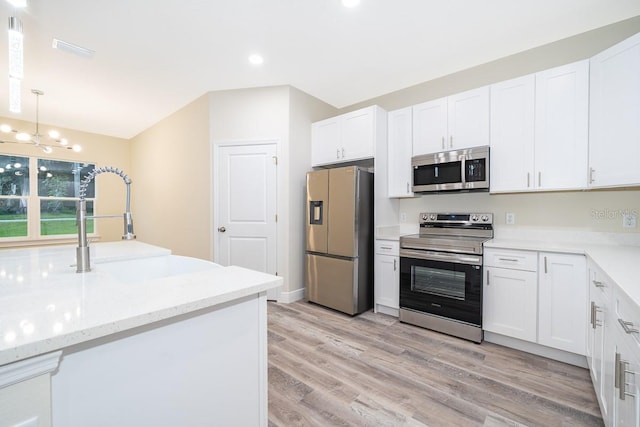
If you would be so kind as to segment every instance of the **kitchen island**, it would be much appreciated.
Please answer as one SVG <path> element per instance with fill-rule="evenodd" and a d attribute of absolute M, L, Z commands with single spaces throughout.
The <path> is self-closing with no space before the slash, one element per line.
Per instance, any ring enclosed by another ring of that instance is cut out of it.
<path fill-rule="evenodd" d="M 135 241 L 124 241 L 92 245 L 93 269 L 86 273 L 75 273 L 75 248 L 71 246 L 0 250 L 0 425 L 12 426 L 26 421 L 38 426 L 221 425 L 267 425 L 267 374 L 266 291 L 281 285 L 282 278 L 237 267 L 222 267 L 211 262 L 173 255 L 167 250 Z"/>

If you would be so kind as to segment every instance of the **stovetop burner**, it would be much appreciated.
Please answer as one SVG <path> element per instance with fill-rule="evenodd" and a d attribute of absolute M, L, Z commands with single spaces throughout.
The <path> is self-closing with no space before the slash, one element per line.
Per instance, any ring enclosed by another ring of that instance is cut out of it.
<path fill-rule="evenodd" d="M 420 213 L 420 230 L 419 234 L 404 236 L 400 237 L 400 247 L 406 249 L 473 254 L 479 255 L 483 253 L 483 243 L 493 237 L 493 214 L 487 213 Z"/>

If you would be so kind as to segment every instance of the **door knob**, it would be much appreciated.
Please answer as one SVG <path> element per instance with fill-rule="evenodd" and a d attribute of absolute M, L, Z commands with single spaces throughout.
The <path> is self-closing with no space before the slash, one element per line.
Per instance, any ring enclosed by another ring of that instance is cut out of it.
<path fill-rule="evenodd" d="M 223 226 L 222 226 L 218 228 L 218 231 L 224 233 L 226 230 L 227 229 Z"/>

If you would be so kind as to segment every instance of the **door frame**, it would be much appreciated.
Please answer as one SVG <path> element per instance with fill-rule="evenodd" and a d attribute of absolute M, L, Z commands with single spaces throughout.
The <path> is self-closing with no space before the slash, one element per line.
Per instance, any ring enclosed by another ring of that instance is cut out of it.
<path fill-rule="evenodd" d="M 212 196 L 210 199 L 212 216 L 211 219 L 211 229 L 212 235 L 210 247 L 213 261 L 217 262 L 218 258 L 219 240 L 217 229 L 219 225 L 218 221 L 219 217 L 219 176 L 220 168 L 219 164 L 221 147 L 257 146 L 262 145 L 275 145 L 277 159 L 281 158 L 280 152 L 281 148 L 280 140 L 277 138 L 269 139 L 236 139 L 213 141 L 213 146 L 211 152 L 211 159 L 212 169 L 211 180 Z M 279 276 L 283 276 L 280 271 L 279 246 L 279 220 L 276 223 L 276 240 L 275 244 L 276 250 L 276 267 Z M 279 200 L 281 175 L 276 168 L 276 213 L 280 212 Z"/>

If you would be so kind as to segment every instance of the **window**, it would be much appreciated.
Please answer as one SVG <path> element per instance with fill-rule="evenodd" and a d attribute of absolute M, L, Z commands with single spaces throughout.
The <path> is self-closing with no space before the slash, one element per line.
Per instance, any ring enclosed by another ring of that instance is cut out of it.
<path fill-rule="evenodd" d="M 46 238 L 50 236 L 68 236 L 77 234 L 76 215 L 76 205 L 81 181 L 89 172 L 95 168 L 94 164 L 4 155 L 0 155 L 0 239 L 11 238 L 18 240 Z M 88 185 L 86 194 L 88 215 L 93 215 L 93 207 L 95 199 L 95 185 L 93 181 Z M 87 232 L 94 233 L 94 223 L 90 219 L 87 224 Z"/>
<path fill-rule="evenodd" d="M 11 237 L 26 237 L 28 228 L 27 219 L 27 210 L 30 185 L 29 159 L 25 157 L 11 156 L 7 156 L 1 155 L 0 161 L 0 238 Z"/>

